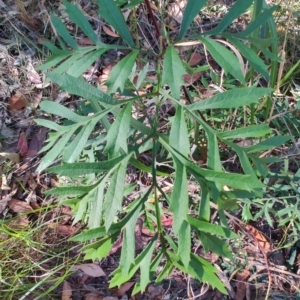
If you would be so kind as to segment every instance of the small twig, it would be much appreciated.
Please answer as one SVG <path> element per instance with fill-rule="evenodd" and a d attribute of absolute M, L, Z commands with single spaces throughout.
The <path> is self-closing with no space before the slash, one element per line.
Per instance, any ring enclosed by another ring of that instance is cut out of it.
<path fill-rule="evenodd" d="M 150 4 L 149 0 L 145 0 L 145 3 L 150 16 L 150 18 L 151 18 L 155 28 L 158 38 L 158 39 L 162 39 L 162 46 L 163 46 L 163 50 L 167 49 L 166 48 L 166 45 L 164 40 L 162 38 L 161 35 L 160 29 L 158 24 L 154 16 L 153 11 Z"/>

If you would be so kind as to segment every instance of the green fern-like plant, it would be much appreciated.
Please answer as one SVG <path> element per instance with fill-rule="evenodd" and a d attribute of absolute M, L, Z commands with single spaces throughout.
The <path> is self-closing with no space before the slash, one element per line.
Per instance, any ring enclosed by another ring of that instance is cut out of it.
<path fill-rule="evenodd" d="M 204 282 L 226 294 L 226 290 L 217 275 L 217 270 L 209 262 L 192 252 L 191 234 L 195 232 L 206 251 L 212 251 L 231 260 L 232 254 L 228 246 L 228 241 L 239 237 L 228 226 L 223 210 L 230 208 L 237 199 L 261 196 L 263 185 L 258 177 L 268 172 L 265 160 L 256 154 L 286 142 L 290 138 L 271 136 L 271 131 L 267 125 L 250 125 L 230 131 L 221 132 L 209 124 L 202 116 L 208 110 L 226 110 L 243 106 L 256 107 L 262 97 L 271 97 L 273 89 L 253 86 L 248 87 L 249 76 L 255 73 L 270 80 L 269 66 L 257 55 L 257 48 L 269 59 L 277 55 L 269 50 L 270 42 L 269 36 L 261 37 L 259 42 L 253 33 L 269 27 L 275 7 L 267 7 L 265 1 L 261 1 L 260 11 L 244 31 L 234 34 L 226 31 L 230 24 L 253 4 L 253 0 L 237 0 L 218 26 L 210 31 L 191 36 L 185 35 L 198 13 L 208 0 L 188 0 L 178 36 L 174 41 L 168 34 L 166 28 L 160 28 L 153 19 L 160 42 L 159 56 L 149 50 L 147 54 L 156 64 L 157 79 L 153 82 L 153 92 L 139 96 L 139 88 L 150 81 L 147 77 L 148 64 L 136 72 L 136 60 L 143 61 L 144 50 L 139 49 L 118 5 L 126 5 L 125 1 L 98 0 L 100 16 L 116 30 L 123 41 L 123 45 L 108 45 L 101 42 L 84 15 L 77 6 L 63 1 L 70 19 L 93 41 L 94 46 L 80 47 L 59 18 L 52 15 L 51 20 L 59 36 L 60 49 L 50 43 L 45 43 L 53 55 L 38 69 L 51 71 L 47 73 L 48 79 L 58 84 L 62 90 L 85 99 L 93 110 L 93 114 L 82 116 L 57 103 L 47 100 L 42 102 L 40 108 L 49 115 L 58 116 L 69 121 L 61 124 L 45 119 L 37 119 L 36 123 L 52 130 L 45 146 L 42 150 L 45 154 L 38 169 L 39 173 L 44 170 L 76 180 L 76 185 L 72 184 L 55 188 L 47 193 L 60 196 L 61 203 L 71 205 L 74 211 L 74 223 L 81 221 L 89 227 L 71 240 L 87 243 L 83 249 L 87 259 L 102 259 L 107 256 L 115 241 L 121 234 L 123 241 L 119 268 L 114 271 L 110 286 L 118 286 L 127 281 L 139 271 L 141 275 L 132 292 L 144 291 L 148 283 L 155 278 L 158 283 L 176 268 Z M 190 41 L 201 42 L 228 77 L 234 80 L 236 88 L 218 94 L 207 100 L 195 102 L 193 96 L 184 85 L 183 75 L 187 74 L 187 70 L 175 47 Z M 109 49 L 123 49 L 130 52 L 112 68 L 107 84 L 108 89 L 105 94 L 99 87 L 88 84 L 80 75 Z M 129 164 L 141 172 L 151 173 L 152 181 L 147 190 L 142 192 L 124 209 L 124 196 L 136 187 L 126 182 L 126 174 Z M 154 233 L 152 238 L 138 255 L 135 250 L 135 227 L 139 216 L 144 216 Z M 222 166 L 219 147 L 220 142 L 235 152 L 239 160 L 244 174 L 225 172 Z M 208 154 L 206 167 L 195 164 L 191 156 L 191 145 L 198 143 L 200 130 L 206 134 Z M 176 110 L 169 131 L 161 131 L 158 112 L 167 100 L 171 101 Z M 188 181 L 191 177 L 201 186 L 201 197 L 198 212 L 191 212 L 189 208 Z M 250 73 L 243 73 L 238 58 L 220 42 L 214 39 L 216 35 L 225 39 L 241 53 L 251 66 Z M 136 118 L 132 116 L 133 105 L 142 106 L 147 99 L 151 99 L 155 113 L 150 116 L 145 113 Z M 163 202 L 173 214 L 173 235 L 164 229 L 161 219 Z M 239 146 L 233 142 L 236 138 L 260 138 L 260 142 L 247 148 Z M 159 185 L 158 176 L 173 180 L 172 194 L 166 194 Z M 210 200 L 218 204 L 220 225 L 210 223 L 211 213 Z M 139 159 L 145 153 L 151 153 L 151 166 L 147 165 Z M 166 170 L 159 167 L 158 157 L 165 157 Z M 153 15 L 148 0 L 144 0 L 150 15 Z M 62 164 L 50 167 L 58 157 Z M 154 205 L 147 201 L 150 197 L 154 197 Z M 129 5 L 138 5 L 141 1 L 134 1 Z M 194 124 L 193 131 L 188 127 L 188 123 Z M 114 119 L 112 123 L 107 119 L 113 115 Z M 224 186 L 230 187 L 229 191 L 224 191 Z M 251 42 L 252 48 L 243 41 Z M 157 275 L 158 266 L 163 266 Z"/>

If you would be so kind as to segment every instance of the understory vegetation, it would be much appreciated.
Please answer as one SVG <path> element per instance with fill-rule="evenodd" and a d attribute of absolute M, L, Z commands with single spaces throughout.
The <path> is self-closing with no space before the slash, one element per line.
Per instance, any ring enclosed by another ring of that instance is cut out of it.
<path fill-rule="evenodd" d="M 124 0 L 68 1 L 41 3 L 37 6 L 16 1 L 17 16 L 24 26 L 7 29 L 7 23 L 12 24 L 13 13 L 5 6 L 1 8 L 2 40 L 13 35 L 19 39 L 1 49 L 1 73 L 9 72 L 9 64 L 17 68 L 19 84 L 0 94 L 4 103 L 1 139 L 2 196 L 0 230 L 1 241 L 0 260 L 0 288 L 7 299 L 101 299 L 126 296 L 132 299 L 204 299 L 274 299 L 278 297 L 299 297 L 299 232 L 300 228 L 299 151 L 299 102 L 300 97 L 298 29 L 300 6 L 294 1 L 278 1 L 252 0 L 218 1 L 199 0 L 177 1 Z M 43 27 L 37 38 L 22 33 Z M 19 58 L 12 63 L 10 59 L 16 52 Z M 179 292 L 182 282 L 185 286 L 184 292 Z M 21 84 L 27 87 L 20 92 Z M 3 76 L 3 88 L 7 81 Z"/>

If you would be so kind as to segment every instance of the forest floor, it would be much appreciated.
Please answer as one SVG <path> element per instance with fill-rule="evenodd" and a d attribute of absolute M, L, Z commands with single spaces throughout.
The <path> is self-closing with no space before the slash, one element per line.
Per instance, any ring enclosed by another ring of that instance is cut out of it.
<path fill-rule="evenodd" d="M 34 123 L 34 119 L 39 116 L 39 103 L 46 98 L 54 99 L 72 108 L 78 104 L 78 99 L 69 99 L 67 94 L 60 91 L 56 85 L 46 82 L 44 73 L 36 71 L 35 67 L 48 58 L 42 43 L 56 36 L 49 21 L 50 12 L 56 12 L 73 31 L 72 24 L 65 14 L 61 1 L 24 1 L 0 0 L 0 171 L 2 175 L 0 193 L 0 299 L 74 299 L 96 300 L 189 299 L 229 299 L 240 300 L 265 299 L 265 291 L 271 280 L 272 290 L 268 299 L 300 299 L 300 253 L 299 230 L 293 223 L 300 219 L 299 165 L 300 159 L 297 142 L 300 137 L 299 111 L 297 105 L 300 98 L 300 78 L 297 69 L 294 77 L 283 86 L 284 93 L 274 110 L 278 119 L 276 131 L 293 136 L 293 147 L 281 147 L 272 151 L 285 162 L 274 167 L 280 174 L 266 190 L 265 199 L 258 200 L 255 208 L 241 209 L 233 213 L 227 212 L 228 220 L 237 226 L 244 225 L 241 239 L 232 246 L 236 254 L 233 262 L 226 261 L 211 253 L 203 253 L 204 257 L 220 269 L 220 278 L 230 294 L 225 296 L 187 276 L 175 272 L 160 287 L 150 283 L 145 294 L 130 295 L 135 280 L 126 283 L 119 288 L 108 289 L 109 274 L 118 266 L 120 244 L 116 245 L 110 256 L 98 263 L 83 260 L 80 244 L 67 240 L 83 229 L 81 224 L 72 225 L 72 213 L 71 208 L 57 205 L 55 198 L 45 196 L 44 192 L 58 185 L 58 178 L 52 174 L 35 172 L 41 157 L 40 151 L 49 132 Z M 226 13 L 234 1 L 212 1 L 202 13 L 199 26 L 205 31 L 218 22 Z M 300 58 L 300 46 L 298 34 L 300 9 L 294 11 L 294 27 L 289 30 L 289 41 L 285 74 Z M 297 215 L 285 226 L 280 225 L 281 218 L 275 214 L 269 215 L 261 212 L 267 211 L 274 199 L 285 202 L 290 199 Z M 166 20 L 174 31 L 178 29 L 185 1 L 169 1 L 166 11 Z M 86 74 L 101 83 L 103 76 L 107 76 L 117 54 L 112 52 L 98 66 L 97 72 Z M 141 5 L 137 10 L 143 27 L 145 46 L 155 45 L 156 41 L 147 27 L 147 18 Z M 78 4 L 96 27 L 98 15 L 89 1 L 81 0 Z M 102 28 L 107 43 L 117 38 L 116 32 L 105 24 Z M 278 33 L 286 34 L 284 12 L 278 18 Z M 250 18 L 246 14 L 234 23 L 235 28 L 243 28 Z M 78 44 L 88 46 L 90 42 L 85 36 L 78 36 Z M 143 243 L 147 242 L 147 233 L 142 230 L 136 235 Z M 244 224 L 247 213 L 253 216 L 253 220 Z M 195 55 L 193 64 L 199 63 L 203 58 Z M 190 192 L 197 194 L 197 187 L 190 185 Z M 192 84 L 197 86 L 199 77 L 194 77 Z M 278 1 L 284 10 L 288 4 Z M 205 97 L 209 97 L 209 90 L 204 89 Z M 127 16 L 133 11 L 122 11 Z"/>

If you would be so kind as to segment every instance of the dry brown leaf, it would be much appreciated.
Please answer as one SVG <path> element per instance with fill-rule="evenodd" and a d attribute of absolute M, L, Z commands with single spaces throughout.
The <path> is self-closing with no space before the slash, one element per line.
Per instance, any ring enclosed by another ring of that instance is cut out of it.
<path fill-rule="evenodd" d="M 162 220 L 161 221 L 162 226 L 167 227 L 172 226 L 173 224 L 173 218 L 171 217 L 169 218 L 165 218 Z"/>
<path fill-rule="evenodd" d="M 117 37 L 115 38 L 119 37 L 119 35 L 108 27 L 108 26 L 103 25 L 103 27 L 102 27 L 104 32 L 108 35 L 113 37 Z"/>
<path fill-rule="evenodd" d="M 182 23 L 183 17 L 183 9 L 186 4 L 185 5 L 185 1 L 175 1 L 175 2 L 168 5 L 168 11 L 167 9 L 168 14 L 180 24 Z"/>
<path fill-rule="evenodd" d="M 237 289 L 234 300 L 243 300 L 246 295 L 247 285 L 247 280 L 250 275 L 250 273 L 248 270 L 244 269 L 242 273 L 237 273 L 236 276 L 236 285 Z"/>
<path fill-rule="evenodd" d="M 42 24 L 40 19 L 34 18 L 27 18 L 29 17 L 22 14 L 17 14 L 16 16 L 23 22 L 27 25 L 33 29 L 37 30 L 41 28 L 42 28 L 43 24 Z M 22 2 L 21 0 L 20 2 Z"/>
<path fill-rule="evenodd" d="M 13 162 L 14 163 L 19 163 L 20 161 L 20 157 L 18 153 L 10 153 L 6 152 L 2 152 L 1 151 L 0 156 L 7 158 Z"/>
<path fill-rule="evenodd" d="M 17 192 L 17 188 L 16 188 L 9 193 L 10 194 L 5 195 L 4 194 L 0 200 L 0 213 L 2 213 L 7 206 L 8 203 L 16 193 Z M 4 178 L 5 178 L 4 174 L 2 174 L 2 181 L 3 179 Z"/>
<path fill-rule="evenodd" d="M 120 286 L 121 287 L 116 290 L 118 291 L 114 291 L 114 294 L 116 294 L 116 296 L 120 297 L 124 295 L 128 290 L 130 290 L 135 283 L 136 282 L 127 282 L 123 284 Z"/>
<path fill-rule="evenodd" d="M 27 102 L 25 98 L 19 91 L 16 91 L 11 97 L 9 100 L 9 110 L 16 110 L 21 109 L 25 107 Z"/>
<path fill-rule="evenodd" d="M 41 146 L 39 142 L 38 137 L 35 135 L 34 135 L 31 140 L 29 144 L 28 151 L 27 150 L 26 156 L 31 157 L 35 157 L 38 153 L 41 148 Z"/>
<path fill-rule="evenodd" d="M 39 75 L 31 63 L 32 62 L 28 62 L 27 67 L 27 77 L 31 83 L 38 84 L 42 83 L 41 82 L 40 76 Z"/>
<path fill-rule="evenodd" d="M 162 299 L 163 296 L 165 292 L 164 287 L 160 285 L 161 286 L 149 285 L 146 290 L 146 292 L 150 299 L 154 300 L 158 300 Z"/>
<path fill-rule="evenodd" d="M 70 216 L 74 215 L 73 214 L 73 212 L 71 208 L 67 206 L 63 206 L 58 209 L 62 212 L 60 213 Z"/>
<path fill-rule="evenodd" d="M 94 45 L 94 44 L 89 38 L 85 37 L 78 39 L 78 41 L 77 41 L 80 46 L 87 46 Z"/>
<path fill-rule="evenodd" d="M 249 231 L 253 236 L 254 236 L 256 245 L 257 243 L 258 242 L 261 247 L 265 250 L 269 251 L 272 248 L 271 245 L 266 238 L 263 233 L 262 233 L 258 230 L 249 224 L 245 226 L 245 230 Z"/>
<path fill-rule="evenodd" d="M 45 128 L 41 128 L 37 134 L 33 136 L 29 144 L 27 154 L 26 152 L 26 157 L 29 158 L 31 158 L 37 156 L 39 151 L 40 151 L 46 138 L 47 129 Z"/>
<path fill-rule="evenodd" d="M 126 9 L 128 10 L 123 10 L 122 13 L 125 20 L 126 21 L 127 21 L 130 14 L 132 10 L 133 9 Z"/>
<path fill-rule="evenodd" d="M 89 293 L 84 295 L 84 300 L 100 300 L 103 298 L 98 297 L 100 296 L 94 293 Z"/>
<path fill-rule="evenodd" d="M 191 57 L 188 63 L 189 63 L 190 66 L 194 66 L 200 63 L 200 62 L 204 57 L 204 56 L 196 52 L 194 52 L 191 56 Z"/>
<path fill-rule="evenodd" d="M 106 277 L 106 275 L 102 269 L 98 264 L 92 263 L 88 263 L 86 264 L 82 264 L 73 266 L 72 269 L 72 270 L 76 270 L 80 269 L 81 270 L 86 274 L 92 277 L 102 277 L 102 276 Z"/>
<path fill-rule="evenodd" d="M 140 292 L 136 294 L 131 296 L 131 300 L 142 300 L 142 295 Z"/>
<path fill-rule="evenodd" d="M 8 224 L 9 227 L 15 230 L 20 230 L 24 227 L 27 227 L 29 225 L 29 221 L 27 217 L 28 216 L 22 216 L 18 217 L 14 219 L 10 222 Z"/>
<path fill-rule="evenodd" d="M 71 300 L 72 298 L 72 289 L 70 285 L 67 281 L 64 281 L 62 293 L 62 298 L 60 299 L 65 300 Z"/>
<path fill-rule="evenodd" d="M 34 211 L 35 210 L 40 209 L 40 207 L 38 203 L 36 202 L 31 202 L 30 204 Z"/>
<path fill-rule="evenodd" d="M 28 147 L 27 138 L 25 132 L 21 132 L 18 140 L 18 149 L 20 152 L 21 156 L 25 156 L 26 155 L 28 151 Z"/>
<path fill-rule="evenodd" d="M 13 211 L 17 213 L 25 213 L 29 212 L 33 210 L 31 206 L 29 204 L 24 201 L 19 200 L 15 199 L 13 199 L 8 202 L 8 204 L 9 208 Z"/>
<path fill-rule="evenodd" d="M 31 107 L 33 108 L 37 108 L 39 106 L 41 99 L 42 101 L 43 91 L 39 91 L 37 92 L 36 92 L 34 96 L 31 99 Z"/>
<path fill-rule="evenodd" d="M 114 243 L 109 253 L 109 255 L 116 253 L 122 246 L 123 240 L 122 236 L 119 236 L 119 237 Z"/>
<path fill-rule="evenodd" d="M 69 225 L 64 225 L 55 223 L 51 223 L 47 225 L 49 228 L 54 229 L 56 230 L 58 234 L 60 234 L 64 236 L 72 236 L 76 233 L 77 229 L 77 228 L 74 227 Z"/>
<path fill-rule="evenodd" d="M 186 73 L 183 77 L 184 82 L 187 84 L 192 84 L 200 78 L 203 74 L 203 72 L 198 72 L 200 73 L 196 73 L 192 75 L 187 74 Z"/>
<path fill-rule="evenodd" d="M 142 230 L 142 234 L 147 237 L 153 237 L 155 234 L 156 233 L 147 228 L 143 228 Z"/>

